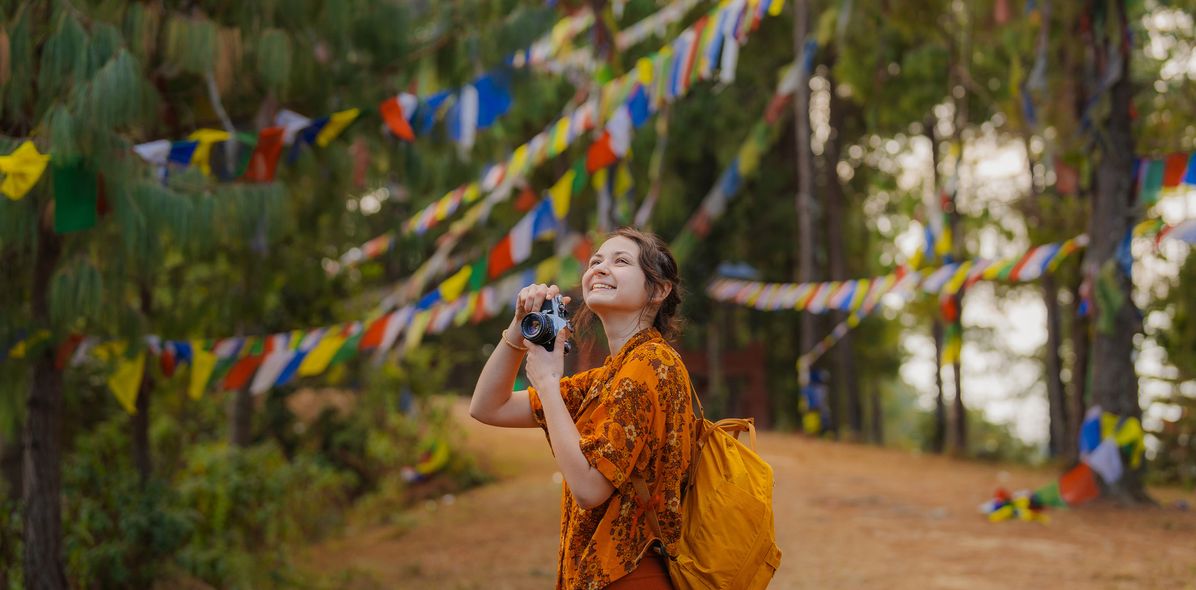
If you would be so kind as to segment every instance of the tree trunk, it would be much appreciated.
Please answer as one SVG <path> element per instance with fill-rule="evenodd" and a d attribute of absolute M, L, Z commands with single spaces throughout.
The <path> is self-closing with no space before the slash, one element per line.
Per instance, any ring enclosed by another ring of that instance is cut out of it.
<path fill-rule="evenodd" d="M 1097 185 L 1093 203 L 1087 269 L 1094 281 L 1100 281 L 1102 273 L 1111 273 L 1117 294 L 1123 299 L 1119 306 L 1106 302 L 1105 310 L 1098 303 L 1096 313 L 1100 316 L 1112 317 L 1112 329 L 1101 329 L 1099 320 L 1093 344 L 1092 383 L 1093 402 L 1105 411 L 1124 417 L 1140 418 L 1138 380 L 1133 362 L 1133 337 L 1141 328 L 1138 312 L 1133 303 L 1131 278 L 1115 259 L 1119 244 L 1132 228 L 1134 212 L 1132 166 L 1134 158 L 1134 141 L 1132 133 L 1132 87 L 1130 77 L 1131 56 L 1128 47 L 1128 32 L 1126 0 L 1118 0 L 1116 16 L 1120 22 L 1118 39 L 1111 41 L 1122 45 L 1118 76 L 1110 91 L 1110 111 L 1099 141 L 1100 158 L 1097 170 Z M 1106 489 L 1115 500 L 1126 503 L 1149 502 L 1142 480 L 1143 468 L 1132 469 L 1127 467 L 1123 477 Z"/>
<path fill-rule="evenodd" d="M 830 280 L 841 281 L 849 279 L 846 261 L 844 230 L 844 191 L 837 173 L 837 164 L 840 158 L 840 139 L 838 134 L 844 123 L 846 103 L 836 95 L 834 75 L 828 75 L 830 99 L 830 112 L 829 116 L 830 132 L 825 148 L 821 170 L 825 200 L 827 246 Z M 849 436 L 864 436 L 863 407 L 856 368 L 852 334 L 849 330 L 836 345 L 836 370 L 838 374 L 831 379 L 837 390 L 843 397 L 844 419 L 842 423 L 850 432 Z M 847 319 L 847 312 L 838 311 L 833 314 L 835 326 Z M 832 70 L 835 60 L 834 50 L 828 52 L 828 71 Z"/>
<path fill-rule="evenodd" d="M 62 559 L 61 484 L 61 419 L 63 392 L 62 374 L 54 368 L 54 348 L 48 346 L 34 361 L 32 383 L 26 399 L 26 412 L 23 435 L 24 449 L 23 505 L 24 511 L 23 563 L 26 588 L 30 590 L 65 590 L 67 586 Z M 61 242 L 51 228 L 39 223 L 36 259 L 34 271 L 31 306 L 33 326 L 49 326 L 48 300 L 50 282 L 61 253 Z"/>
<path fill-rule="evenodd" d="M 1068 448 L 1072 445 L 1068 426 L 1069 422 L 1067 402 L 1061 375 L 1060 347 L 1061 341 L 1061 326 L 1058 297 L 1058 288 L 1052 275 L 1044 273 L 1041 279 L 1044 301 L 1047 312 L 1047 332 L 1048 338 L 1045 365 L 1050 423 L 1050 437 L 1048 448 L 1050 457 L 1069 456 L 1073 452 Z"/>
<path fill-rule="evenodd" d="M 247 384 L 235 392 L 231 417 L 231 441 L 234 446 L 241 448 L 246 448 L 252 444 L 252 424 L 254 409 L 253 396 Z"/>
<path fill-rule="evenodd" d="M 944 452 L 947 432 L 945 400 L 941 361 L 943 352 L 943 337 L 944 327 L 942 321 L 936 317 L 933 322 L 932 331 L 935 347 L 935 372 L 936 394 L 934 413 L 934 427 L 931 440 L 931 450 L 936 453 Z"/>
<path fill-rule="evenodd" d="M 972 52 L 971 40 L 974 23 L 971 13 L 972 7 L 964 2 L 961 9 L 963 18 L 967 21 L 960 24 L 961 37 L 957 55 L 949 76 L 954 109 L 953 143 L 959 147 L 954 173 L 957 192 L 964 156 L 963 131 L 969 123 L 968 95 L 964 85 L 960 83 L 958 70 L 969 71 Z M 952 432 L 949 438 L 952 454 L 965 455 L 968 449 L 967 432 L 967 418 L 963 392 L 961 362 L 959 357 L 952 362 L 952 371 L 954 383 L 954 398 L 951 424 Z M 964 260 L 964 241 L 960 227 L 960 217 L 956 207 L 957 193 L 953 190 L 946 205 L 953 241 L 951 249 L 956 261 Z M 952 323 L 953 330 L 962 341 L 963 334 L 962 319 L 965 290 L 961 291 L 954 296 L 955 308 L 958 314 Z M 956 92 L 956 87 L 962 91 Z"/>
<path fill-rule="evenodd" d="M 934 360 L 936 392 L 933 431 L 931 435 L 930 448 L 933 453 L 945 452 L 947 431 L 946 414 L 942 369 L 944 326 L 940 318 L 936 314 L 932 326 L 932 336 L 934 340 L 935 352 Z M 926 223 L 932 226 L 933 220 L 929 218 L 937 209 L 937 204 L 941 192 L 939 172 L 939 156 L 936 129 L 937 118 L 931 113 L 926 118 L 923 124 L 923 132 L 930 144 L 931 164 L 931 177 L 932 181 L 930 201 L 926 203 L 927 216 Z M 927 251 L 924 256 L 928 259 L 934 256 L 934 251 Z"/>
<path fill-rule="evenodd" d="M 810 91 L 809 84 L 809 70 L 803 67 L 805 60 L 805 42 L 809 28 L 809 0 L 796 0 L 793 15 L 793 33 L 794 51 L 799 69 L 797 86 L 794 96 L 794 122 L 796 154 L 797 191 L 796 195 L 798 264 L 796 280 L 801 283 L 814 281 L 814 231 L 812 193 L 813 189 L 813 156 L 810 143 L 811 133 L 809 110 Z M 810 313 L 801 313 L 798 339 L 799 355 L 808 352 L 815 344 L 815 319 Z M 837 414 L 835 400 L 828 398 L 827 403 L 833 414 Z"/>

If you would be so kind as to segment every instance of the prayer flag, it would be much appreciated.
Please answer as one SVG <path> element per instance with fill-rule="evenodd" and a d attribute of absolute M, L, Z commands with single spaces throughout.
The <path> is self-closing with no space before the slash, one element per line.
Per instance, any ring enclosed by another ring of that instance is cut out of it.
<path fill-rule="evenodd" d="M 1100 475 L 1106 484 L 1111 485 L 1120 479 L 1123 473 L 1123 466 L 1117 443 L 1113 437 L 1107 437 L 1097 447 L 1085 460 L 1091 469 Z"/>
<path fill-rule="evenodd" d="M 315 139 L 315 143 L 320 147 L 325 147 L 338 136 L 342 133 L 344 129 L 354 122 L 360 113 L 360 108 L 352 108 L 334 113 L 330 116 L 328 121 L 319 132 Z"/>
<path fill-rule="evenodd" d="M 488 262 L 488 275 L 491 280 L 501 275 L 514 266 L 512 255 L 511 237 L 508 233 L 491 251 Z"/>
<path fill-rule="evenodd" d="M 391 133 L 403 140 L 410 142 L 414 141 L 415 135 L 407 116 L 408 111 L 405 108 L 402 102 L 402 95 L 400 95 L 383 101 L 379 106 L 379 110 L 384 122 Z"/>
<path fill-rule="evenodd" d="M 1185 171 L 1188 167 L 1189 154 L 1180 153 L 1174 153 L 1165 158 L 1162 184 L 1163 188 L 1177 188 L 1182 183 Z"/>
<path fill-rule="evenodd" d="M 97 175 L 81 160 L 71 164 L 55 164 L 52 168 L 52 173 L 54 192 L 54 231 L 61 234 L 85 230 L 95 226 L 97 217 Z"/>
<path fill-rule="evenodd" d="M 227 141 L 232 137 L 227 131 L 212 129 L 199 129 L 191 134 L 187 139 L 197 143 L 192 154 L 191 164 L 198 167 L 205 176 L 209 176 L 211 172 L 210 159 L 211 149 L 214 143 L 219 142 Z"/>
<path fill-rule="evenodd" d="M 1091 469 L 1086 463 L 1080 463 L 1061 477 L 1059 483 L 1060 495 L 1069 506 L 1075 506 L 1099 497 L 1099 490 Z"/>
<path fill-rule="evenodd" d="M 0 156 L 0 170 L 5 176 L 0 185 L 0 191 L 13 200 L 18 200 L 24 197 L 39 180 L 50 160 L 50 156 L 41 154 L 31 140 L 26 140 L 11 153 L 5 156 Z"/>
<path fill-rule="evenodd" d="M 217 358 L 215 354 L 204 349 L 202 343 L 194 340 L 191 344 L 193 355 L 188 390 L 188 394 L 191 399 L 197 400 L 201 398 L 216 364 Z"/>
<path fill-rule="evenodd" d="M 268 182 L 274 180 L 278 161 L 281 156 L 284 145 L 286 129 L 282 127 L 269 127 L 260 132 L 256 146 L 250 156 L 249 164 L 245 173 L 243 179 L 250 182 Z"/>
<path fill-rule="evenodd" d="M 330 328 L 325 332 L 320 340 L 306 356 L 298 368 L 298 376 L 313 376 L 323 372 L 331 362 L 333 356 L 339 349 L 346 339 L 342 328 Z"/>

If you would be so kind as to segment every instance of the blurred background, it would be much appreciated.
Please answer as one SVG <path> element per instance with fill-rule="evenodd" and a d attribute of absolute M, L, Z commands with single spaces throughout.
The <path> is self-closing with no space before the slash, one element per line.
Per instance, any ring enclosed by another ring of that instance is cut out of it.
<path fill-rule="evenodd" d="M 543 588 L 554 584 L 561 481 L 541 432 L 492 429 L 467 418 L 468 395 L 510 314 L 513 294 L 529 283 L 558 283 L 578 300 L 581 269 L 610 229 L 634 225 L 670 242 L 684 276 L 686 329 L 676 342 L 711 418 L 751 416 L 764 431 L 760 450 L 777 471 L 777 536 L 785 557 L 774 588 L 1058 586 L 1192 588 L 1196 426 L 1196 3 L 1189 0 L 517 0 L 13 1 L 0 1 L 0 565 L 0 588 Z M 582 334 L 567 371 L 600 365 L 608 352 L 602 334 Z"/>

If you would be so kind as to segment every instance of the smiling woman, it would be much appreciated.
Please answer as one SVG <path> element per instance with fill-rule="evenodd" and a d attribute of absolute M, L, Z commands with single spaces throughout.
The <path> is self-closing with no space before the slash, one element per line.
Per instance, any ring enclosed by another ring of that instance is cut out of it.
<path fill-rule="evenodd" d="M 515 316 L 480 374 L 470 405 L 471 416 L 484 423 L 504 427 L 539 427 L 544 429 L 564 480 L 556 588 L 672 588 L 662 557 L 674 551 L 680 536 L 680 500 L 684 476 L 692 460 L 695 420 L 690 407 L 690 377 L 678 354 L 665 338 L 677 335 L 680 282 L 676 261 L 661 238 L 626 227 L 611 234 L 591 259 L 581 281 L 584 305 L 577 319 L 583 325 L 599 318 L 612 353 L 601 367 L 563 377 L 563 345 L 550 351 L 519 336 L 521 319 L 561 293 L 556 285 L 530 285 L 518 294 Z M 647 507 L 637 502 L 633 479 L 644 479 L 653 501 Z M 525 354 L 529 389 L 512 392 L 516 373 Z M 657 536 L 648 523 L 648 509 L 656 512 L 661 534 Z M 557 338 L 568 339 L 571 335 L 566 327 Z"/>

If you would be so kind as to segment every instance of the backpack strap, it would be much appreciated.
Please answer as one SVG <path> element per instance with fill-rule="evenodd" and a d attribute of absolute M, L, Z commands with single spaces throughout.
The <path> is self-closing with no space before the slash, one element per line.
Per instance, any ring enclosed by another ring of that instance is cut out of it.
<path fill-rule="evenodd" d="M 690 382 L 692 408 L 695 415 L 694 439 L 691 451 L 691 463 L 687 471 L 686 478 L 682 486 L 683 494 L 693 483 L 700 449 L 705 440 L 704 426 L 706 422 L 703 408 L 695 387 Z M 661 548 L 667 556 L 667 550 L 664 546 L 665 539 L 651 493 L 646 482 L 640 474 L 634 474 L 629 479 L 635 489 L 640 508 L 646 516 L 652 533 L 660 540 Z"/>
<path fill-rule="evenodd" d="M 753 418 L 727 418 L 715 423 L 715 427 L 729 434 L 733 435 L 737 439 L 740 432 L 749 432 L 750 449 L 756 453 L 756 432 Z"/>
<path fill-rule="evenodd" d="M 646 515 L 651 532 L 659 539 L 663 550 L 664 550 L 664 536 L 655 506 L 646 482 L 641 475 L 635 474 L 630 479 L 636 492 L 641 511 Z M 665 552 L 667 556 L 667 550 Z"/>

